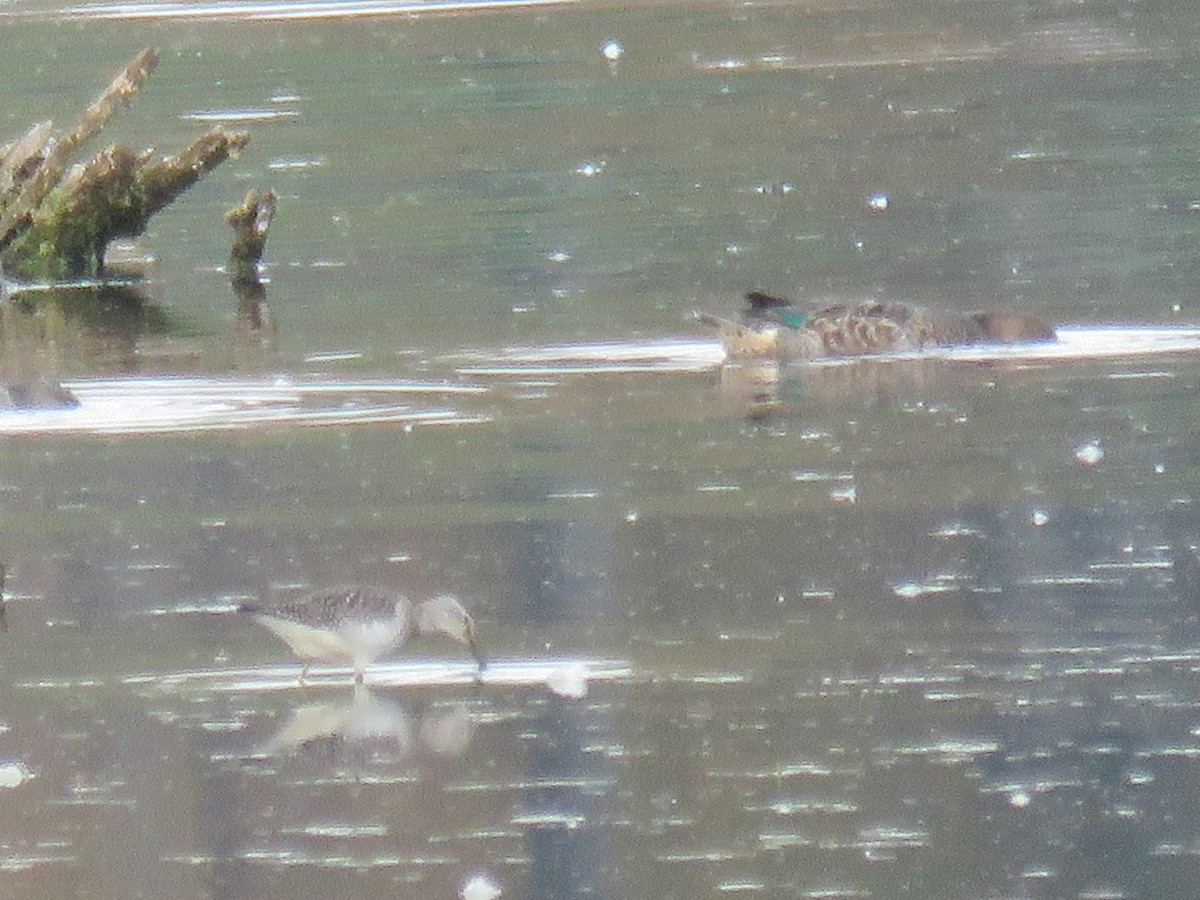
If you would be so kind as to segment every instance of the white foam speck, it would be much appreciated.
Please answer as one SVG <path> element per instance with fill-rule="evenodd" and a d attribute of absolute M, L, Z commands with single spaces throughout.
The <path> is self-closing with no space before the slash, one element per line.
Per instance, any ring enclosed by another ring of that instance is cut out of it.
<path fill-rule="evenodd" d="M 558 696 L 568 699 L 581 699 L 587 695 L 588 687 L 588 673 L 586 664 L 576 661 L 557 668 L 550 672 L 547 679 L 547 684 L 551 692 Z"/>
<path fill-rule="evenodd" d="M 1081 463 L 1089 466 L 1098 464 L 1104 457 L 1104 452 L 1098 441 L 1091 441 L 1078 445 L 1074 450 L 1074 454 L 1077 460 Z"/>
<path fill-rule="evenodd" d="M 624 47 L 619 41 L 613 40 L 609 40 L 604 43 L 601 48 L 601 52 L 604 58 L 610 62 L 616 62 L 624 55 Z"/>
<path fill-rule="evenodd" d="M 462 900 L 494 900 L 502 895 L 502 890 L 488 873 L 475 873 L 464 882 L 460 888 L 459 895 Z"/>

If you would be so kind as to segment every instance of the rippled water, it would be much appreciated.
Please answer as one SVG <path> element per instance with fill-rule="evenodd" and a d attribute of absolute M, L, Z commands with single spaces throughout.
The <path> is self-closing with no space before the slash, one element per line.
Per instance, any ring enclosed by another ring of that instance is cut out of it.
<path fill-rule="evenodd" d="M 52 371 L 81 401 L 73 410 L 0 411 L 0 561 L 7 569 L 0 652 L 0 895 L 16 897 L 710 897 L 1193 897 L 1200 882 L 1200 512 L 1200 448 L 1193 429 L 1200 365 L 1195 282 L 1200 19 L 1188 4 L 830 2 L 756 5 L 458 4 L 75 4 L 6 4 L 2 137 L 47 116 L 64 125 L 128 56 L 153 40 L 164 61 L 111 137 L 169 152 L 215 122 L 252 131 L 250 147 L 157 219 L 142 248 L 158 257 L 141 306 L 116 289 L 95 305 L 37 290 L 0 310 L 5 379 Z M 723 366 L 720 348 L 694 328 L 692 309 L 729 314 L 752 287 L 803 297 L 898 297 L 954 307 L 1016 306 L 1061 325 L 1056 345 L 958 350 L 793 366 Z M 357 582 L 464 598 L 490 662 L 481 679 L 460 647 L 428 637 L 370 668 L 360 688 L 346 667 L 314 665 L 303 688 L 286 646 L 235 611 L 247 598 L 292 599 L 314 587 Z M 229 240 L 220 215 L 253 187 L 279 190 L 264 305 L 239 304 L 221 270 Z"/>

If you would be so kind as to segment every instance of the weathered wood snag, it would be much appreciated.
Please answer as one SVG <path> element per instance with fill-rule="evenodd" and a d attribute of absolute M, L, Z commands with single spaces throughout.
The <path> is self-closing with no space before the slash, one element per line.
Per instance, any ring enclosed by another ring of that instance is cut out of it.
<path fill-rule="evenodd" d="M 265 300 L 265 287 L 261 277 L 260 264 L 269 228 L 276 208 L 277 194 L 272 189 L 261 193 L 252 189 L 247 194 L 243 202 L 226 213 L 225 220 L 235 230 L 227 268 L 238 304 L 237 320 L 239 332 L 259 343 L 269 339 L 273 333 Z"/>
<path fill-rule="evenodd" d="M 228 265 L 229 275 L 234 282 L 260 282 L 259 268 L 270 225 L 273 218 L 277 201 L 277 194 L 272 189 L 262 193 L 252 189 L 247 194 L 243 202 L 225 213 L 225 221 L 235 230 Z"/>
<path fill-rule="evenodd" d="M 140 236 L 154 214 L 173 201 L 207 172 L 242 149 L 250 138 L 245 132 L 227 133 L 219 126 L 208 131 L 175 156 L 157 160 L 149 153 L 136 153 L 125 145 L 115 144 L 85 163 L 68 168 L 71 160 L 84 142 L 98 134 L 120 106 L 128 104 L 158 63 L 158 49 L 148 47 L 123 69 L 70 130 L 55 138 L 49 121 L 36 125 L 20 139 L 0 149 L 0 264 L 5 272 L 31 278 L 64 279 L 104 276 L 104 250 L 113 238 Z"/>

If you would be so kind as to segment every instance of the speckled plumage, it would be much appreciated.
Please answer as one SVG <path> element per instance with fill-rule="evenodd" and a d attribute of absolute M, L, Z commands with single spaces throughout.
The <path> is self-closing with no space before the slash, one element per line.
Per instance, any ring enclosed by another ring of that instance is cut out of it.
<path fill-rule="evenodd" d="M 849 356 L 991 342 L 1007 343 L 1054 340 L 1054 330 L 1033 316 L 1004 310 L 969 312 L 924 308 L 900 303 L 870 300 L 852 304 L 839 304 L 808 311 L 800 310 L 787 301 L 755 291 L 747 295 L 749 306 L 739 322 L 699 313 L 698 319 L 717 334 L 731 358 L 763 358 L 802 359 Z"/>
<path fill-rule="evenodd" d="M 332 628 L 347 620 L 396 618 L 400 626 L 407 630 L 411 604 L 404 595 L 386 589 L 367 586 L 344 586 L 316 591 L 296 601 L 269 606 L 256 603 L 243 604 L 242 610 L 249 613 L 267 615 L 316 627 Z"/>

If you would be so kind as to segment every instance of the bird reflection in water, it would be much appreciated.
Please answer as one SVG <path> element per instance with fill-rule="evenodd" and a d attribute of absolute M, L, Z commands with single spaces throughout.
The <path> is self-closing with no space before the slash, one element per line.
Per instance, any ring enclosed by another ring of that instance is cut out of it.
<path fill-rule="evenodd" d="M 403 707 L 378 696 L 361 683 L 355 683 L 352 698 L 302 706 L 293 709 L 289 720 L 259 750 L 263 756 L 281 755 L 328 742 L 343 742 L 356 745 L 387 744 L 398 757 L 410 756 L 417 747 L 438 756 L 457 756 L 465 752 L 473 737 L 474 727 L 466 702 L 427 712 L 416 720 Z"/>

